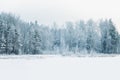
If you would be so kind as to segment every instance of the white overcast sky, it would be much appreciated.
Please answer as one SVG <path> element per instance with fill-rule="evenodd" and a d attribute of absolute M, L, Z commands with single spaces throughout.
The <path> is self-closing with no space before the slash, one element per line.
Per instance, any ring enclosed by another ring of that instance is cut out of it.
<path fill-rule="evenodd" d="M 82 19 L 86 20 L 92 18 L 95 20 L 97 20 L 103 18 L 112 18 L 114 22 L 117 26 L 117 28 L 119 28 L 120 22 L 120 4 L 119 0 L 0 0 L 0 11 L 6 12 L 10 12 L 20 16 L 24 21 L 30 21 L 39 20 L 37 21 L 41 24 L 53 24 L 51 23 L 55 22 L 62 25 L 65 21 L 76 21 L 80 19 Z"/>

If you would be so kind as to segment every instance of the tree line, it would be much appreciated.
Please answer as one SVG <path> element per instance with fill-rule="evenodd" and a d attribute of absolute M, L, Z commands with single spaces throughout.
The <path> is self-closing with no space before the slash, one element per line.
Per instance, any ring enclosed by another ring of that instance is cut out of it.
<path fill-rule="evenodd" d="M 85 22 L 84 20 L 81 20 L 74 23 L 72 22 L 67 22 L 60 28 L 57 27 L 59 26 L 55 23 L 51 26 L 52 27 L 41 24 L 41 25 L 36 22 L 38 21 L 32 22 L 25 22 L 18 17 L 15 16 L 15 15 L 8 13 L 0 13 L 0 54 L 17 54 L 15 55 L 22 54 L 48 54 L 52 52 L 56 53 L 57 54 L 61 54 L 64 52 L 72 52 L 71 54 L 84 52 L 85 51 L 88 53 L 94 52 L 99 53 L 104 53 L 108 54 L 115 53 L 113 54 L 120 53 L 120 35 L 116 29 L 115 25 L 114 24 L 111 19 L 106 19 L 102 20 L 102 19 L 96 22 L 91 19 Z"/>

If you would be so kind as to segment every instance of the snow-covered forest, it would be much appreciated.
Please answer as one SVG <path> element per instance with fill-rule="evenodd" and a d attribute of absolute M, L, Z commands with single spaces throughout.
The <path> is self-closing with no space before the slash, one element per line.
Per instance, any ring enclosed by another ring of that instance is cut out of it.
<path fill-rule="evenodd" d="M 113 24 L 112 19 L 102 19 L 98 21 L 94 21 L 91 19 L 87 21 L 81 20 L 74 23 L 72 22 L 65 22 L 63 26 L 59 26 L 62 28 L 58 28 L 58 25 L 55 23 L 54 22 L 52 26 L 47 26 L 43 24 L 38 24 L 38 22 L 37 21 L 33 22 L 25 22 L 18 17 L 12 14 L 8 13 L 0 13 L 0 54 L 17 54 L 15 55 L 22 54 L 49 54 L 53 53 L 57 54 L 61 54 L 65 52 L 69 52 L 72 54 L 78 53 L 80 54 L 83 52 L 87 52 L 88 54 L 92 52 L 101 53 L 111 54 L 112 53 L 120 53 L 120 35 L 116 29 L 116 27 L 114 23 Z"/>

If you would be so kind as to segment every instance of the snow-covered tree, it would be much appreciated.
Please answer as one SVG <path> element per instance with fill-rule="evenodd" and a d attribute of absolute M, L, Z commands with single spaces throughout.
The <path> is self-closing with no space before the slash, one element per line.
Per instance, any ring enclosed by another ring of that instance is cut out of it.
<path fill-rule="evenodd" d="M 101 21 L 100 25 L 101 31 L 101 37 L 102 51 L 104 53 L 112 53 L 117 52 L 118 38 L 119 38 L 118 33 L 116 30 L 116 29 L 114 25 L 111 20 L 112 19 L 109 20 Z"/>
<path fill-rule="evenodd" d="M 86 44 L 86 48 L 89 54 L 91 51 L 92 50 L 94 49 L 94 40 L 95 42 L 94 36 L 95 38 L 94 34 L 95 30 L 94 32 L 95 28 L 95 25 L 93 21 L 94 20 L 89 20 L 87 23 L 87 28 L 86 26 L 87 30 L 87 35 Z"/>
<path fill-rule="evenodd" d="M 32 54 L 41 54 L 41 37 L 38 31 L 36 29 L 34 32 L 33 39 L 31 45 L 32 43 L 32 51 L 33 49 Z"/>
<path fill-rule="evenodd" d="M 109 39 L 110 37 L 109 50 L 108 49 L 109 53 L 112 53 L 117 52 L 118 38 L 119 38 L 118 33 L 116 30 L 116 29 L 111 19 L 109 21 Z"/>
<path fill-rule="evenodd" d="M 18 32 L 16 28 L 14 31 L 12 43 L 13 44 L 12 49 L 13 47 L 12 52 L 12 53 L 17 54 L 19 54 L 20 48 L 21 50 L 20 45 L 20 41 L 19 37 L 20 37 Z"/>
<path fill-rule="evenodd" d="M 17 17 L 15 15 L 3 13 L 0 13 L 0 54 L 37 54 L 46 53 L 46 51 L 50 53 L 51 52 L 58 52 L 58 54 L 62 54 L 63 52 L 80 53 L 85 50 L 87 50 L 89 54 L 92 51 L 94 51 L 98 53 L 119 53 L 120 51 L 120 35 L 117 31 L 115 25 L 112 21 L 111 19 L 107 20 L 100 20 L 96 22 L 91 19 L 86 22 L 82 20 L 75 22 L 77 23 L 70 22 L 66 22 L 62 27 L 61 25 L 62 28 L 55 23 L 51 26 L 46 25 L 42 24 L 40 26 L 37 21 L 28 23 L 21 20 Z"/>
<path fill-rule="evenodd" d="M 81 20 L 82 21 L 76 22 L 76 26 L 75 33 L 77 41 L 78 51 L 79 52 L 85 49 L 86 45 L 86 36 L 87 38 L 86 30 L 86 26 L 85 22 Z"/>

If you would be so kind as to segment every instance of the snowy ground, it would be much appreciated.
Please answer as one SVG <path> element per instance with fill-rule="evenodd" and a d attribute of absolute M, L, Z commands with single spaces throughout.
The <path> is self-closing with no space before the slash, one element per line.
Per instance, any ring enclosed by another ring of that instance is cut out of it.
<path fill-rule="evenodd" d="M 0 80 L 120 80 L 120 57 L 119 55 L 112 57 L 91 57 L 87 56 L 85 57 L 67 56 L 63 56 L 65 57 L 58 55 L 45 55 L 37 56 L 39 55 L 31 56 L 33 55 L 25 56 L 27 55 L 23 55 L 21 56 L 0 56 Z"/>

